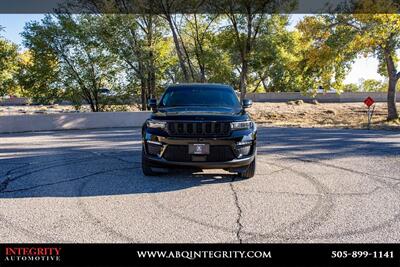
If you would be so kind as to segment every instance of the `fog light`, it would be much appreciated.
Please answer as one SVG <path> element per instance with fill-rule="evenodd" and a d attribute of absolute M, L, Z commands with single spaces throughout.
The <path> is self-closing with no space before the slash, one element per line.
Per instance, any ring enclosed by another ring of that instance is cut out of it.
<path fill-rule="evenodd" d="M 161 143 L 152 141 L 147 141 L 147 150 L 149 154 L 159 156 L 161 153 L 163 146 Z"/>
<path fill-rule="evenodd" d="M 244 142 L 241 142 L 237 143 L 236 150 L 235 148 L 235 153 L 238 159 L 244 156 L 248 156 L 250 154 L 252 145 L 252 141 L 248 141 Z"/>
<path fill-rule="evenodd" d="M 247 156 L 250 152 L 251 146 L 245 146 L 243 147 L 237 148 L 237 153 L 238 157 Z"/>

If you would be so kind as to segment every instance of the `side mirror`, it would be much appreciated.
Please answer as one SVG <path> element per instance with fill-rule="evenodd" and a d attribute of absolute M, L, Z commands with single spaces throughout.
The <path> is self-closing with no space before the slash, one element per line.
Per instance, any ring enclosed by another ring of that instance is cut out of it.
<path fill-rule="evenodd" d="M 155 99 L 149 99 L 148 104 L 148 105 L 154 112 L 157 108 L 157 100 Z"/>
<path fill-rule="evenodd" d="M 242 101 L 242 105 L 243 109 L 246 109 L 251 107 L 252 105 L 252 100 L 250 99 L 243 99 Z"/>

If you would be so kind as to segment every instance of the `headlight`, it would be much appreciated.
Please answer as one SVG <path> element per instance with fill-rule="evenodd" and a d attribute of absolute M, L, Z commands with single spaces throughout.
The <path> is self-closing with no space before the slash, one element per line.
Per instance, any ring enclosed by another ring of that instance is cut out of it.
<path fill-rule="evenodd" d="M 164 121 L 153 120 L 149 120 L 146 122 L 147 126 L 147 127 L 151 128 L 164 129 L 166 128 L 166 124 L 168 124 Z"/>
<path fill-rule="evenodd" d="M 245 129 L 249 129 L 253 128 L 254 124 L 252 121 L 241 121 L 239 122 L 231 122 L 231 128 L 232 130 Z"/>

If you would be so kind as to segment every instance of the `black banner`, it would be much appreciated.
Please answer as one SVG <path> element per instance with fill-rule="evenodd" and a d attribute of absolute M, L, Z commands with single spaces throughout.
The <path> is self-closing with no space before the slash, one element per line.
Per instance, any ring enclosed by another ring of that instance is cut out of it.
<path fill-rule="evenodd" d="M 1 244 L 0 249 L 0 266 L 139 266 L 365 266 L 400 266 L 400 244 Z"/>

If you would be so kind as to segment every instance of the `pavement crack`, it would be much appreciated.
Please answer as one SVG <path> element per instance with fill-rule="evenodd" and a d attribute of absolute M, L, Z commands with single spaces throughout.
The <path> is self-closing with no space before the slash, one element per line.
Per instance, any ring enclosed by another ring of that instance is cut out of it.
<path fill-rule="evenodd" d="M 335 192 L 325 193 L 304 193 L 285 191 L 270 191 L 250 190 L 239 190 L 239 192 L 252 193 L 264 194 L 273 195 L 288 195 L 306 197 L 315 197 L 327 195 L 336 196 L 357 196 L 370 195 L 384 188 L 380 187 L 375 187 L 375 188 L 369 191 L 365 192 L 341 192 L 333 193 Z"/>
<path fill-rule="evenodd" d="M 2 193 L 7 187 L 10 181 L 10 179 L 11 178 L 7 177 L 0 183 L 0 193 Z"/>
<path fill-rule="evenodd" d="M 241 234 L 243 227 L 243 226 L 241 222 L 242 218 L 242 209 L 241 209 L 238 197 L 238 195 L 232 183 L 234 180 L 234 178 L 233 178 L 231 183 L 229 184 L 234 198 L 234 202 L 237 210 L 237 216 L 236 223 L 237 227 L 236 232 L 236 237 L 239 243 L 242 243 L 242 239 Z"/>
<path fill-rule="evenodd" d="M 4 180 L 0 182 L 0 193 L 4 192 L 11 181 L 12 181 L 11 176 L 12 172 L 18 170 L 27 166 L 31 164 L 28 163 L 26 164 L 22 164 L 22 165 L 15 168 L 11 169 L 6 173 L 5 178 Z"/>
<path fill-rule="evenodd" d="M 3 190 L 2 188 L 0 183 L 0 193 L 13 193 L 18 192 L 31 190 L 39 188 L 44 187 L 52 186 L 65 183 L 73 182 L 79 180 L 80 180 L 91 177 L 97 175 L 103 174 L 115 171 L 126 170 L 138 168 L 139 167 L 131 167 L 129 168 L 121 168 L 102 171 L 97 172 L 82 176 L 74 178 L 59 181 L 31 186 L 30 187 L 22 188 L 11 190 L 4 190 L 7 186 L 7 184 Z"/>
<path fill-rule="evenodd" d="M 141 163 L 137 161 L 131 161 L 123 159 L 117 156 L 114 156 L 112 155 L 99 152 L 91 152 L 94 154 L 98 156 L 101 156 L 105 158 L 109 158 L 121 161 L 122 162 L 129 163 L 127 164 L 136 163 Z"/>
<path fill-rule="evenodd" d="M 367 172 L 360 171 L 345 167 L 341 166 L 337 166 L 337 165 L 324 162 L 322 162 L 326 159 L 320 158 L 314 159 L 302 158 L 298 157 L 298 155 L 291 153 L 289 153 L 289 154 L 297 156 L 297 158 L 285 157 L 284 158 L 290 159 L 294 159 L 302 162 L 319 164 L 324 166 L 338 169 L 352 173 L 362 175 L 372 176 L 387 179 L 398 181 L 400 180 L 399 178 L 397 178 L 389 176 L 376 174 L 372 174 Z"/>

